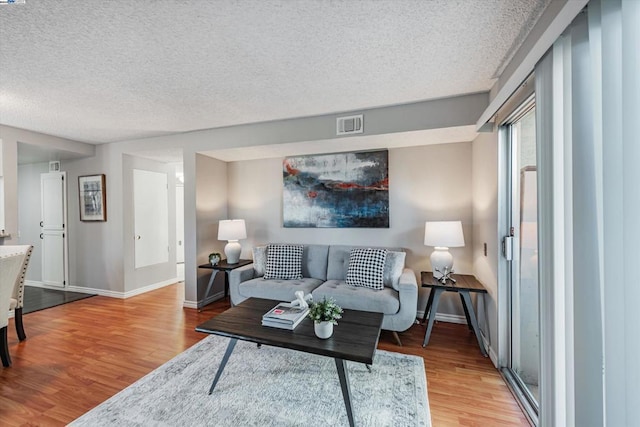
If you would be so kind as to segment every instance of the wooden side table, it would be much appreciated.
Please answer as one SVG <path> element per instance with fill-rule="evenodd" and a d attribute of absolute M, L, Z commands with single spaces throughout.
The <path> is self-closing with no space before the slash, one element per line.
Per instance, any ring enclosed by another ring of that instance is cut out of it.
<path fill-rule="evenodd" d="M 486 357 L 488 356 L 484 347 L 478 324 L 477 319 L 470 296 L 470 292 L 483 293 L 488 293 L 484 287 L 473 275 L 453 274 L 452 277 L 457 281 L 453 283 L 449 280 L 446 285 L 434 279 L 432 273 L 422 271 L 421 278 L 422 287 L 426 287 L 431 288 L 429 297 L 422 321 L 424 323 L 428 319 L 428 323 L 423 344 L 424 348 L 428 343 L 435 319 L 440 297 L 444 291 L 453 292 L 457 292 L 460 296 L 468 326 L 475 334 L 482 354 Z"/>
<path fill-rule="evenodd" d="M 234 269 L 253 263 L 254 260 L 240 259 L 238 263 L 232 264 L 227 263 L 227 259 L 221 260 L 218 264 L 214 265 L 210 264 L 210 263 L 199 265 L 198 268 L 211 269 L 212 271 L 211 275 L 203 300 L 207 297 L 212 287 L 213 283 L 218 271 L 222 271 L 225 275 L 225 279 L 224 296 L 226 298 L 228 294 L 229 290 L 229 285 L 228 272 Z"/>

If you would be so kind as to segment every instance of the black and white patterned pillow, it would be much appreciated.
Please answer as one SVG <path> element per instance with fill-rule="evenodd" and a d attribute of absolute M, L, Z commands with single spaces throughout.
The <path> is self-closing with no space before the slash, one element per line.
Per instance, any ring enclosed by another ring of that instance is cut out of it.
<path fill-rule="evenodd" d="M 269 244 L 267 250 L 267 258 L 264 279 L 279 279 L 283 280 L 302 279 L 302 263 L 303 245 L 277 244 Z"/>
<path fill-rule="evenodd" d="M 357 248 L 359 249 L 351 249 L 346 280 L 346 284 L 353 286 L 357 286 L 380 290 L 384 289 L 384 271 L 387 249 Z"/>

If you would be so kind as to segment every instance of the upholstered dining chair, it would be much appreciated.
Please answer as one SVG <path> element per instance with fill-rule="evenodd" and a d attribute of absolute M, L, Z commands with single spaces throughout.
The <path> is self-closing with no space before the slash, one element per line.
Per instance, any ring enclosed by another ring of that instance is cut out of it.
<path fill-rule="evenodd" d="M 23 319 L 22 315 L 24 302 L 24 285 L 27 268 L 34 247 L 30 245 L 5 245 L 0 247 L 0 255 L 7 254 L 17 253 L 25 255 L 21 269 L 13 290 L 9 306 L 9 310 L 14 310 L 14 317 L 17 334 L 20 341 L 26 340 L 26 335 L 24 330 Z"/>
<path fill-rule="evenodd" d="M 21 269 L 26 255 L 25 253 L 4 254 L 0 254 L 0 307 L 5 307 L 5 309 L 0 311 L 0 356 L 3 366 L 7 367 L 11 365 L 11 361 L 9 353 L 7 335 L 9 312 L 8 308 L 16 282 L 21 273 Z"/>

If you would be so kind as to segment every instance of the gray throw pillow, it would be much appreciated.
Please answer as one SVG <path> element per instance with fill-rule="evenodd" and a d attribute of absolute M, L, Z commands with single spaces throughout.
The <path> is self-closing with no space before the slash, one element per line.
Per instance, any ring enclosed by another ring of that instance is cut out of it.
<path fill-rule="evenodd" d="M 294 280 L 303 278 L 302 273 L 302 263 L 303 245 L 279 244 L 269 244 L 267 250 L 267 258 L 264 279 Z"/>
<path fill-rule="evenodd" d="M 267 246 L 258 246 L 253 248 L 253 259 L 254 269 L 257 277 L 261 277 L 264 276 L 266 270 L 267 250 Z"/>
<path fill-rule="evenodd" d="M 383 276 L 384 286 L 393 288 L 394 290 L 399 291 L 399 280 L 404 270 L 406 254 L 405 252 L 388 251 L 386 257 Z"/>
<path fill-rule="evenodd" d="M 368 248 L 366 249 L 358 248 L 350 250 L 350 256 L 346 279 L 346 285 L 365 287 L 377 290 L 382 290 L 384 286 L 383 276 L 387 249 L 376 249 Z"/>

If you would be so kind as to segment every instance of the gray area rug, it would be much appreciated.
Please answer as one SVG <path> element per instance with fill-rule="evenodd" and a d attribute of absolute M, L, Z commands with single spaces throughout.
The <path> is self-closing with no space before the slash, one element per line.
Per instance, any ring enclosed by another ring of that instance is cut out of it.
<path fill-rule="evenodd" d="M 265 346 L 258 348 L 255 344 L 239 341 L 213 394 L 207 394 L 229 339 L 211 335 L 74 421 L 70 426 L 283 426 L 349 426 L 334 360 L 327 357 L 317 356 L 291 350 Z M 356 426 L 430 426 L 430 420 L 424 363 L 420 357 L 377 350 L 371 374 L 362 363 L 347 362 Z"/>

